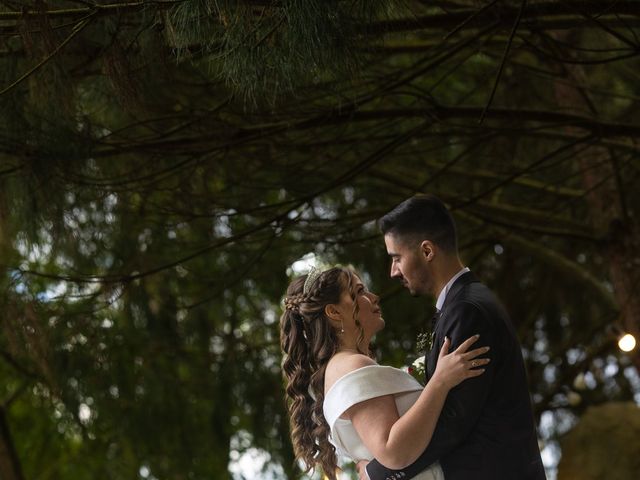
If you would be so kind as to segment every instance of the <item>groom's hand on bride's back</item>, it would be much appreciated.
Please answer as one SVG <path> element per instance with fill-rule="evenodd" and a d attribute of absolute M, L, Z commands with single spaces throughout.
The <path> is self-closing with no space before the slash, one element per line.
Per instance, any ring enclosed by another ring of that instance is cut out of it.
<path fill-rule="evenodd" d="M 368 475 L 366 471 L 366 466 L 368 465 L 369 461 L 365 460 L 361 460 L 356 464 L 356 468 L 359 478 L 359 480 L 370 480 Z"/>

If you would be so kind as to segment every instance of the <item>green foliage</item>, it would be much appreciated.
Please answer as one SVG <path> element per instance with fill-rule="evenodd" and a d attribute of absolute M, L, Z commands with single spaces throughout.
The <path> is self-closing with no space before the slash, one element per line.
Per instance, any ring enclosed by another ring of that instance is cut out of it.
<path fill-rule="evenodd" d="M 478 12 L 479 2 L 403 3 L 389 12 L 384 2 L 222 2 L 186 0 L 173 3 L 124 4 L 109 10 L 111 2 L 57 2 L 47 8 L 68 11 L 32 18 L 5 2 L 0 8 L 5 41 L 0 59 L 1 89 L 14 85 L 0 96 L 0 260 L 4 318 L 0 322 L 0 391 L 13 443 L 25 478 L 230 478 L 228 463 L 254 447 L 269 454 L 266 468 L 292 479 L 300 477 L 289 442 L 279 365 L 278 318 L 292 263 L 312 252 L 324 261 L 355 265 L 372 290 L 380 293 L 387 328 L 375 339 L 380 362 L 400 366 L 413 359 L 416 337 L 430 313 L 430 299 L 414 299 L 388 277 L 388 259 L 374 221 L 398 202 L 417 192 L 434 192 L 450 204 L 458 222 L 463 261 L 497 292 L 511 313 L 523 345 L 537 415 L 580 416 L 591 406 L 610 400 L 630 401 L 637 393 L 636 358 L 616 351 L 611 327 L 635 328 L 627 312 L 637 284 L 638 132 L 638 58 L 629 54 L 626 25 L 635 25 L 627 2 L 613 4 L 592 23 L 559 2 L 530 2 L 496 81 L 520 2 L 500 2 Z M 567 86 L 577 85 L 585 104 L 558 107 L 571 93 Z M 560 422 L 542 435 L 551 443 L 564 431 Z M 578 30 L 571 38 L 557 38 L 558 24 Z M 47 61 L 69 35 L 72 39 Z"/>
<path fill-rule="evenodd" d="M 176 47 L 179 56 L 206 53 L 209 67 L 237 92 L 250 103 L 274 102 L 284 95 L 295 94 L 296 88 L 309 82 L 317 83 L 336 77 L 343 78 L 353 76 L 363 64 L 363 55 L 360 47 L 367 32 L 367 26 L 389 14 L 395 2 L 371 1 L 344 2 L 340 1 L 292 0 L 254 5 L 250 2 L 231 0 L 191 0 L 178 3 L 165 18 L 165 28 L 170 44 Z"/>

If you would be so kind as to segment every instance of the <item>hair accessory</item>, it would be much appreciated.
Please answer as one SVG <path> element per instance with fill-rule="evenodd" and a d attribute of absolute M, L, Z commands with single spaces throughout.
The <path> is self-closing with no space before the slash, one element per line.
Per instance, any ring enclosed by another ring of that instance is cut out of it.
<path fill-rule="evenodd" d="M 312 286 L 323 272 L 323 271 L 317 268 L 313 267 L 308 274 L 303 287 L 303 294 L 308 294 Z"/>
<path fill-rule="evenodd" d="M 298 306 L 297 305 L 291 298 L 287 297 L 284 300 L 285 309 L 294 311 L 297 310 Z"/>

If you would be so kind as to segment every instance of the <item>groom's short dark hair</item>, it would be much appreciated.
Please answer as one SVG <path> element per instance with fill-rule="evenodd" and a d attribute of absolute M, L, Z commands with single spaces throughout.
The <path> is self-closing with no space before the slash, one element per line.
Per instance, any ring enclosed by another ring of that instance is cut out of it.
<path fill-rule="evenodd" d="M 389 234 L 398 238 L 402 241 L 415 241 L 430 240 L 444 251 L 448 253 L 457 253 L 457 246 L 456 227 L 452 217 L 444 203 L 434 195 L 426 194 L 419 194 L 404 201 L 378 220 L 378 225 L 383 234 Z"/>

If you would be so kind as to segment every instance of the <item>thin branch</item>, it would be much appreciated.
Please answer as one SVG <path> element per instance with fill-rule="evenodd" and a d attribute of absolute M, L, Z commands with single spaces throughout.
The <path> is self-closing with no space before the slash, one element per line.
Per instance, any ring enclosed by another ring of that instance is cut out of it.
<path fill-rule="evenodd" d="M 486 105 L 479 119 L 479 124 L 482 124 L 487 113 L 493 101 L 504 67 L 516 33 L 527 4 L 527 0 L 522 0 L 520 9 L 516 18 L 507 42 L 496 76 L 493 87 Z"/>
<path fill-rule="evenodd" d="M 1 406 L 6 409 L 9 409 L 14 402 L 26 391 L 29 386 L 31 382 L 27 381 L 23 381 L 19 387 L 3 402 L 2 402 Z"/>
<path fill-rule="evenodd" d="M 21 464 L 15 448 L 15 443 L 12 436 L 7 419 L 6 409 L 0 405 L 0 474 L 3 480 L 24 480 Z"/>
<path fill-rule="evenodd" d="M 628 224 L 631 220 L 631 216 L 629 211 L 628 204 L 624 183 L 622 179 L 622 174 L 618 159 L 616 153 L 610 150 L 609 154 L 611 161 L 611 167 L 613 171 L 616 185 L 617 192 L 619 199 L 620 208 L 623 218 L 624 222 Z"/>
<path fill-rule="evenodd" d="M 575 146 L 590 143 L 596 138 L 590 133 L 589 135 L 577 139 L 556 149 L 530 164 L 524 169 L 518 171 L 489 188 L 462 202 L 456 203 L 451 210 L 455 210 L 466 207 L 475 203 L 480 199 L 490 194 L 500 188 L 510 183 L 515 179 L 539 167 L 546 162 L 564 152 L 571 151 Z"/>
<path fill-rule="evenodd" d="M 103 15 L 114 14 L 120 15 L 122 13 L 135 12 L 139 11 L 151 5 L 163 8 L 167 8 L 182 3 L 188 0 L 143 0 L 141 1 L 124 2 L 109 4 L 98 4 L 92 3 L 91 6 L 84 8 L 76 8 L 41 11 L 32 11 L 27 8 L 23 11 L 12 11 L 0 12 L 0 20 L 15 19 L 19 19 L 31 15 L 45 15 L 50 18 L 57 18 L 73 16 L 78 16 L 83 17 L 88 15 L 99 14 Z"/>
<path fill-rule="evenodd" d="M 445 124 L 448 119 L 477 119 L 482 111 L 482 107 L 470 106 L 447 106 L 440 105 L 418 108 L 406 108 L 354 111 L 348 106 L 295 122 L 290 120 L 276 123 L 257 125 L 246 128 L 238 127 L 233 133 L 225 132 L 223 137 L 210 134 L 196 135 L 114 147 L 109 145 L 91 152 L 94 158 L 110 157 L 137 152 L 165 154 L 169 151 L 181 151 L 185 154 L 210 154 L 247 144 L 260 139 L 271 138 L 275 135 L 318 128 L 331 125 L 353 124 L 357 122 L 371 122 L 384 120 L 421 118 L 438 119 L 432 123 Z M 537 127 L 556 130 L 560 127 L 571 126 L 580 128 L 592 133 L 596 138 L 617 137 L 640 138 L 640 125 L 616 123 L 596 120 L 596 118 L 574 114 L 543 110 L 500 108 L 494 107 L 487 112 L 487 119 L 506 121 L 513 123 L 534 122 L 538 123 Z M 448 124 L 452 127 L 469 128 L 476 130 L 488 127 L 469 124 L 459 125 Z"/>
<path fill-rule="evenodd" d="M 91 16 L 86 18 L 74 27 L 71 34 L 50 53 L 46 57 L 7 87 L 0 91 L 0 96 L 10 91 L 34 73 L 47 63 L 65 46 L 88 25 L 89 25 L 93 17 Z"/>
<path fill-rule="evenodd" d="M 568 28 L 579 26 L 584 28 L 590 24 L 601 29 L 601 25 L 579 20 L 573 15 L 598 15 L 602 14 L 613 17 L 612 19 L 599 19 L 601 23 L 605 23 L 609 26 L 626 25 L 615 16 L 622 15 L 637 16 L 640 12 L 640 3 L 632 0 L 612 2 L 607 10 L 603 12 L 602 3 L 585 0 L 565 3 L 554 1 L 531 4 L 522 18 L 523 27 L 538 30 Z M 376 33 L 445 29 L 454 28 L 467 20 L 473 15 L 473 21 L 468 21 L 466 26 L 472 26 L 476 28 L 489 20 L 493 21 L 497 19 L 500 26 L 508 27 L 513 25 L 513 21 L 518 15 L 518 8 L 502 4 L 480 14 L 475 10 L 466 9 L 448 13 L 425 15 L 420 17 L 400 19 L 378 22 L 368 27 L 367 31 Z"/>
<path fill-rule="evenodd" d="M 255 233 L 264 229 L 290 221 L 289 217 L 292 212 L 313 200 L 313 199 L 350 181 L 384 158 L 384 156 L 418 133 L 425 126 L 421 125 L 395 139 L 342 174 L 316 190 L 290 202 L 288 207 L 269 218 L 231 237 L 223 238 L 178 259 L 138 273 L 101 275 L 89 274 L 67 275 L 57 275 L 9 266 L 8 268 L 26 275 L 31 275 L 39 277 L 81 283 L 124 283 L 143 278 L 180 265 L 216 249 L 246 238 Z"/>
<path fill-rule="evenodd" d="M 0 355 L 5 361 L 8 364 L 20 374 L 27 378 L 33 379 L 39 381 L 43 380 L 38 375 L 32 372 L 25 367 L 20 364 L 10 353 L 4 350 L 0 350 Z"/>
<path fill-rule="evenodd" d="M 477 209 L 466 208 L 468 212 L 490 224 L 511 229 L 515 229 L 531 233 L 564 238 L 575 239 L 595 243 L 597 239 L 593 232 L 581 224 L 560 216 L 552 215 L 548 212 L 539 211 L 500 204 L 477 201 Z M 400 187 L 408 194 L 426 191 L 419 189 L 420 185 L 405 179 L 411 177 L 394 175 L 388 172 L 373 171 L 372 176 L 380 179 L 391 185 Z M 445 193 L 439 193 L 441 197 L 446 200 L 452 199 L 449 203 L 454 204 L 455 200 Z M 500 216 L 510 218 L 519 218 L 523 221 L 503 220 Z M 491 211 L 491 214 L 482 214 L 487 210 Z M 552 222 L 559 227 L 549 226 Z"/>
<path fill-rule="evenodd" d="M 531 241 L 504 228 L 488 225 L 487 228 L 494 231 L 505 244 L 526 252 L 543 261 L 547 265 L 568 278 L 576 281 L 577 285 L 581 285 L 594 294 L 593 300 L 599 299 L 607 310 L 614 313 L 619 312 L 619 308 L 612 294 L 606 287 L 605 282 L 595 277 L 579 263 L 574 262 L 538 241 Z M 467 211 L 456 211 L 457 214 L 474 223 L 484 224 L 484 220 Z"/>
<path fill-rule="evenodd" d="M 493 0 L 472 13 L 449 32 L 444 36 L 443 40 L 445 40 L 452 36 L 463 28 L 467 25 L 477 17 L 495 5 L 499 0 Z"/>
<path fill-rule="evenodd" d="M 614 6 L 615 2 L 607 6 L 606 9 L 598 14 L 594 14 L 589 12 L 584 11 L 580 5 L 576 3 L 562 1 L 567 5 L 575 8 L 583 17 L 597 25 L 600 28 L 622 42 L 626 44 L 634 50 L 638 49 L 640 45 L 639 45 L 628 39 L 623 35 L 612 29 L 599 19 L 598 16 L 608 13 L 608 10 Z"/>

